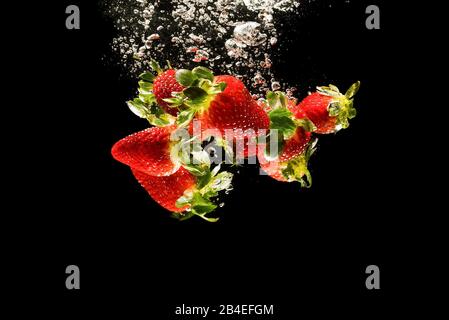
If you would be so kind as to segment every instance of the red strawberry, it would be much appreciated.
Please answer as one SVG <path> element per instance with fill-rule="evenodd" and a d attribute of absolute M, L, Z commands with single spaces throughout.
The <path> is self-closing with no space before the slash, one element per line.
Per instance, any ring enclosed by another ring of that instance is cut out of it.
<path fill-rule="evenodd" d="M 307 146 L 311 138 L 311 133 L 307 131 L 302 127 L 298 127 L 295 132 L 294 136 L 284 142 L 284 147 L 283 145 L 282 151 L 279 156 L 279 162 L 285 162 L 289 161 L 299 155 L 303 153 Z"/>
<path fill-rule="evenodd" d="M 277 158 L 273 160 L 268 159 L 263 148 L 259 149 L 258 157 L 261 167 L 268 175 L 277 180 L 285 182 L 298 181 L 304 186 L 309 186 L 311 183 L 311 177 L 307 167 L 308 160 L 314 151 L 314 143 L 310 143 L 311 137 L 311 133 L 307 131 L 302 127 L 298 127 L 295 133 L 292 137 L 285 141 L 281 151 Z M 307 180 L 304 179 L 305 176 Z"/>
<path fill-rule="evenodd" d="M 294 118 L 292 112 L 288 110 L 296 105 L 296 100 L 287 98 L 283 92 L 267 92 L 266 107 L 269 111 L 270 123 L 270 139 L 277 139 L 275 140 L 270 140 L 270 144 L 259 149 L 258 156 L 259 162 L 263 170 L 274 179 L 285 182 L 296 181 L 300 182 L 304 186 L 309 186 L 311 182 L 310 172 L 307 169 L 307 163 L 310 156 L 313 152 L 313 146 L 311 142 L 311 132 L 314 127 L 306 117 L 298 111 L 297 116 L 299 118 Z M 269 152 L 266 146 L 270 146 L 273 142 L 278 144 L 278 154 L 272 155 L 273 151 Z"/>
<path fill-rule="evenodd" d="M 183 92 L 184 99 L 165 99 L 173 105 L 179 106 L 182 111 L 178 119 L 178 125 L 183 126 L 188 125 L 194 117 L 201 121 L 202 131 L 209 130 L 217 130 L 224 138 L 225 130 L 232 134 L 231 139 L 239 140 L 243 140 L 245 147 L 249 140 L 257 137 L 261 129 L 268 130 L 270 121 L 267 114 L 261 106 L 252 97 L 250 93 L 241 81 L 233 76 L 225 75 L 214 77 L 211 71 L 203 67 L 197 67 L 191 71 L 182 69 L 177 71 L 176 77 L 179 83 L 187 88 Z M 244 151 L 248 153 L 247 146 Z"/>
<path fill-rule="evenodd" d="M 244 131 L 250 130 L 269 129 L 269 119 L 267 113 L 258 105 L 257 101 L 253 99 L 250 93 L 240 80 L 232 76 L 224 75 L 215 77 L 214 83 L 226 83 L 226 87 L 223 92 L 219 93 L 199 112 L 198 117 L 206 128 L 216 128 L 223 132 L 227 129 L 240 129 Z"/>
<path fill-rule="evenodd" d="M 193 190 L 196 185 L 196 178 L 188 171 L 181 166 L 177 172 L 169 176 L 159 177 L 146 174 L 136 169 L 132 169 L 133 174 L 142 186 L 159 205 L 172 212 L 183 212 L 190 206 L 186 205 L 178 208 L 176 205 L 176 201 L 181 197 L 182 197 L 185 191 L 191 189 Z"/>
<path fill-rule="evenodd" d="M 172 174 L 177 171 L 180 165 L 177 161 L 173 161 L 171 154 L 171 143 L 170 139 L 171 133 L 176 129 L 175 125 L 164 127 L 153 127 L 133 134 L 121 140 L 114 145 L 112 149 L 112 155 L 116 160 L 144 173 L 155 176 L 167 176 Z"/>
<path fill-rule="evenodd" d="M 336 132 L 349 126 L 349 121 L 347 120 L 356 117 L 356 111 L 353 105 L 353 98 L 360 86 L 360 82 L 355 82 L 348 90 L 345 95 L 341 94 L 337 87 L 331 85 L 328 87 L 317 87 L 318 91 L 307 96 L 302 102 L 295 106 L 291 106 L 290 109 L 294 116 L 298 118 L 304 115 L 314 124 L 316 128 L 315 132 L 321 134 L 327 134 Z"/>
<path fill-rule="evenodd" d="M 144 72 L 138 77 L 140 78 L 138 91 L 139 93 L 137 97 L 130 101 L 128 101 L 128 105 L 133 113 L 142 118 L 147 118 L 152 125 L 161 126 L 167 125 L 175 122 L 172 116 L 176 116 L 178 112 L 178 108 L 171 108 L 165 99 L 171 99 L 178 93 L 182 92 L 184 87 L 177 82 L 175 75 L 176 75 L 176 71 L 169 65 L 168 70 L 164 71 L 157 62 L 152 60 L 151 63 L 151 67 L 153 71 L 157 72 L 157 76 L 150 72 Z"/>
<path fill-rule="evenodd" d="M 189 218 L 195 214 L 206 220 L 212 222 L 219 220 L 215 218 L 210 218 L 205 215 L 213 211 L 218 207 L 209 198 L 217 196 L 219 191 L 230 189 L 230 185 L 232 178 L 232 174 L 225 172 L 218 173 L 219 167 L 211 171 L 206 168 L 202 168 L 204 174 L 200 176 L 196 176 L 191 172 L 198 172 L 190 167 L 187 169 L 180 167 L 178 171 L 169 176 L 160 177 L 152 176 L 132 168 L 133 174 L 142 186 L 157 203 L 169 211 L 180 214 L 180 218 L 184 219 Z"/>
<path fill-rule="evenodd" d="M 170 108 L 168 103 L 163 100 L 164 99 L 172 98 L 172 93 L 177 92 L 182 92 L 184 89 L 184 87 L 178 83 L 175 77 L 177 71 L 170 69 L 156 76 L 153 82 L 153 93 L 156 99 L 158 104 L 167 112 L 172 115 L 176 116 L 177 112 L 177 108 Z"/>

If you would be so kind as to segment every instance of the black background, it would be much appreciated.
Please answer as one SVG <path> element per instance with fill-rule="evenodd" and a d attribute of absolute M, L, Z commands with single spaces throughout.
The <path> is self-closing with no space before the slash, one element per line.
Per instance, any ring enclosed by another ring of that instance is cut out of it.
<path fill-rule="evenodd" d="M 213 225 L 196 218 L 182 223 L 172 219 L 140 188 L 128 169 L 111 158 L 110 149 L 114 142 L 131 133 L 145 128 L 146 123 L 131 114 L 124 103 L 134 93 L 135 79 L 119 78 L 119 68 L 101 62 L 101 57 L 109 52 L 109 43 L 114 35 L 111 21 L 105 18 L 95 1 L 77 1 L 81 11 L 81 30 L 65 29 L 65 8 L 72 2 L 65 1 L 40 7 L 36 28 L 27 28 L 25 49 L 32 51 L 24 63 L 29 67 L 23 78 L 32 79 L 33 103 L 28 103 L 29 149 L 35 158 L 32 165 L 40 169 L 27 180 L 28 195 L 16 205 L 20 208 L 31 205 L 33 210 L 18 210 L 19 220 L 27 222 L 20 227 L 28 234 L 24 251 L 17 254 L 30 263 L 38 261 L 40 275 L 33 285 L 18 285 L 19 290 L 38 293 L 47 302 L 39 306 L 62 319 L 71 315 L 106 315 L 122 314 L 129 318 L 138 312 L 151 319 L 168 319 L 178 304 L 275 304 L 278 319 L 292 319 L 310 310 L 318 317 L 324 314 L 354 316 L 361 319 L 374 314 L 381 315 L 405 289 L 409 279 L 407 272 L 411 242 L 407 226 L 413 218 L 406 206 L 410 184 L 404 173 L 408 165 L 399 159 L 403 146 L 391 141 L 405 141 L 397 122 L 402 102 L 395 94 L 409 71 L 401 63 L 408 35 L 401 28 L 399 11 L 382 1 L 315 1 L 301 18 L 285 21 L 282 43 L 288 43 L 276 69 L 290 83 L 298 83 L 301 98 L 313 86 L 334 83 L 344 90 L 356 80 L 361 80 L 362 87 L 356 98 L 357 118 L 352 121 L 350 128 L 335 135 L 321 137 L 317 154 L 310 162 L 315 185 L 309 190 L 300 190 L 297 184 L 282 184 L 259 174 L 255 166 L 244 166 L 235 178 L 234 191 L 225 198 L 225 207 L 219 210 L 220 221 Z M 368 291 L 365 287 L 365 267 L 371 264 L 379 265 L 381 272 L 381 291 Z M 81 291 L 65 290 L 65 267 L 71 263 L 81 268 Z M 381 30 L 365 29 L 365 7 L 376 3 L 381 9 Z M 23 184 L 17 184 L 17 189 L 23 190 Z M 62 308 L 51 309 L 53 303 Z M 23 92 L 15 96 L 24 99 Z"/>

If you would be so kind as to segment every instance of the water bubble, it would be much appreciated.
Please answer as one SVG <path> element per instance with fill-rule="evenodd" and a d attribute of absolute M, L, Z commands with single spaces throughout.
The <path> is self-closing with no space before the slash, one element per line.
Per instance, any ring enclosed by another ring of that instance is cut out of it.
<path fill-rule="evenodd" d="M 154 34 L 152 34 L 146 39 L 152 41 L 158 40 L 160 39 L 160 35 L 156 33 Z"/>
<path fill-rule="evenodd" d="M 196 54 L 193 60 L 195 62 L 199 62 L 204 61 L 209 59 L 209 53 L 204 50 L 198 50 L 197 49 Z"/>
<path fill-rule="evenodd" d="M 271 89 L 274 91 L 280 90 L 281 88 L 281 86 L 279 82 L 275 81 L 274 80 L 271 84 Z"/>
<path fill-rule="evenodd" d="M 268 69 L 272 67 L 272 62 L 268 55 L 266 53 L 264 61 L 261 61 L 260 66 L 261 64 L 261 67 Z"/>
<path fill-rule="evenodd" d="M 253 84 L 256 85 L 261 85 L 265 83 L 266 81 L 264 77 L 259 73 L 255 73 L 257 74 L 253 77 Z"/>
<path fill-rule="evenodd" d="M 148 69 L 150 57 L 161 62 L 166 60 L 184 62 L 189 61 L 201 62 L 207 67 L 213 67 L 214 71 L 226 74 L 245 74 L 245 84 L 250 85 L 256 72 L 268 79 L 273 76 L 273 64 L 278 63 L 262 57 L 266 53 L 271 53 L 275 50 L 280 50 L 277 29 L 280 23 L 274 16 L 275 12 L 291 12 L 304 3 L 297 0 L 172 0 L 168 10 L 163 0 L 108 0 L 105 5 L 106 12 L 112 17 L 118 35 L 111 40 L 112 48 L 119 58 L 119 63 L 123 65 L 126 76 L 135 76 Z M 171 37 L 161 37 L 159 34 L 162 30 Z M 154 36 L 148 39 L 149 30 L 155 31 Z M 269 82 L 259 83 L 260 87 L 270 86 Z M 197 47 L 196 51 L 190 51 L 190 47 Z M 140 57 L 140 60 L 133 60 L 133 56 Z M 252 17 L 250 22 L 243 17 Z M 205 51 L 197 54 L 198 49 Z"/>
<path fill-rule="evenodd" d="M 205 43 L 205 42 L 204 38 L 200 35 L 201 36 L 198 36 L 192 33 L 189 36 L 189 38 L 193 40 L 195 42 L 200 44 Z"/>
<path fill-rule="evenodd" d="M 215 188 L 219 186 L 220 186 L 221 182 L 222 183 L 221 179 L 216 179 L 212 185 L 213 188 Z"/>
<path fill-rule="evenodd" d="M 267 38 L 267 35 L 262 33 L 260 29 L 261 25 L 256 22 L 250 21 L 237 25 L 234 30 L 233 34 L 234 38 L 237 43 L 239 42 L 249 46 L 257 46 L 265 42 Z"/>

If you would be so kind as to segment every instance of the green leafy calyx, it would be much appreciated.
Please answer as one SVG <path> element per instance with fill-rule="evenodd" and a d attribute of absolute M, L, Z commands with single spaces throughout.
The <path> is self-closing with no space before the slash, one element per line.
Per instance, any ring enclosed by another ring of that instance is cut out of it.
<path fill-rule="evenodd" d="M 308 163 L 310 158 L 316 150 L 317 139 L 310 142 L 306 150 L 300 155 L 293 159 L 281 164 L 281 172 L 283 176 L 287 181 L 291 182 L 296 181 L 300 183 L 301 187 L 308 188 L 312 187 L 312 177 L 310 172 L 308 168 Z"/>
<path fill-rule="evenodd" d="M 309 119 L 298 119 L 294 117 L 293 113 L 289 110 L 288 105 L 289 100 L 283 92 L 279 91 L 273 92 L 268 90 L 266 98 L 266 103 L 268 104 L 269 108 L 268 114 L 270 119 L 270 132 L 277 131 L 278 139 L 278 154 L 272 154 L 271 151 L 265 154 L 270 159 L 276 158 L 281 153 L 286 141 L 292 138 L 295 134 L 299 126 L 302 127 L 305 131 L 310 132 L 314 131 L 316 128 Z"/>
<path fill-rule="evenodd" d="M 216 95 L 224 91 L 226 87 L 226 83 L 222 82 L 217 83 L 211 70 L 201 66 L 193 69 L 194 70 L 180 69 L 176 71 L 176 79 L 180 85 L 184 86 L 185 88 L 182 92 L 177 94 L 171 98 L 163 99 L 172 107 L 179 107 L 180 113 L 177 122 L 178 126 L 183 127 L 187 126 L 197 113 L 201 113 L 208 109 L 210 102 L 214 99 Z"/>
<path fill-rule="evenodd" d="M 337 125 L 336 130 L 345 129 L 349 127 L 349 120 L 354 118 L 356 116 L 357 112 L 353 104 L 353 100 L 355 95 L 358 91 L 360 86 L 360 81 L 356 81 L 347 91 L 344 95 L 341 93 L 337 87 L 333 85 L 329 85 L 328 87 L 318 87 L 317 90 L 320 94 L 333 97 L 332 102 L 329 104 L 328 109 L 329 116 L 337 118 Z"/>
<path fill-rule="evenodd" d="M 187 190 L 176 202 L 176 206 L 179 207 L 190 206 L 183 218 L 195 216 L 195 215 L 210 222 L 214 222 L 218 221 L 218 218 L 213 218 L 206 216 L 215 210 L 218 206 L 210 199 L 218 196 L 219 192 L 225 190 L 231 190 L 231 185 L 233 174 L 225 171 L 219 173 L 220 165 L 217 165 L 213 170 L 202 168 L 197 171 L 191 169 L 195 166 L 188 167 L 184 166 L 184 167 L 197 177 L 197 183 L 196 188 Z"/>
<path fill-rule="evenodd" d="M 196 215 L 208 221 L 213 222 L 217 221 L 218 219 L 207 217 L 208 214 L 215 210 L 218 206 L 210 199 L 217 196 L 219 191 L 231 189 L 232 174 L 224 171 L 220 173 L 221 165 L 217 165 L 211 170 L 212 164 L 209 153 L 205 151 L 201 144 L 200 137 L 184 136 L 177 141 L 173 141 L 171 147 L 171 157 L 172 161 L 181 165 L 189 172 L 196 177 L 196 187 L 185 191 L 183 196 L 177 200 L 176 205 L 181 208 L 188 205 L 188 210 L 178 218 L 185 220 L 187 217 L 191 217 Z"/>
<path fill-rule="evenodd" d="M 156 76 L 150 72 L 145 72 L 139 75 L 138 90 L 138 94 L 136 98 L 127 102 L 128 107 L 135 115 L 148 120 L 151 125 L 160 127 L 175 124 L 176 118 L 164 111 L 157 103 L 155 95 L 153 93 L 153 82 Z M 152 69 L 159 74 L 164 71 L 156 61 L 152 60 L 150 64 Z"/>

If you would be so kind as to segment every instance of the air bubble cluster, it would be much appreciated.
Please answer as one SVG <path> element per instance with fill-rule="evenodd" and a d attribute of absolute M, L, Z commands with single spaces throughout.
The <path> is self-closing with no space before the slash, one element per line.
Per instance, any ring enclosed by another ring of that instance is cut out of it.
<path fill-rule="evenodd" d="M 174 0 L 170 1 L 158 0 L 104 0 L 104 8 L 107 15 L 112 18 L 117 35 L 112 41 L 112 49 L 125 73 L 134 76 L 149 68 L 150 59 L 154 59 L 162 63 L 168 59 L 174 67 L 192 68 L 200 64 L 211 69 L 217 74 L 231 74 L 243 80 L 246 84 L 256 88 L 259 96 L 269 89 L 282 89 L 273 70 L 276 63 L 272 57 L 273 53 L 279 48 L 279 38 L 276 13 L 293 13 L 301 6 L 301 1 L 289 0 Z"/>

